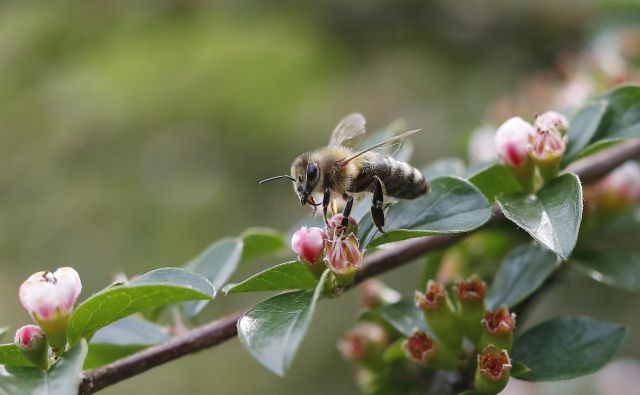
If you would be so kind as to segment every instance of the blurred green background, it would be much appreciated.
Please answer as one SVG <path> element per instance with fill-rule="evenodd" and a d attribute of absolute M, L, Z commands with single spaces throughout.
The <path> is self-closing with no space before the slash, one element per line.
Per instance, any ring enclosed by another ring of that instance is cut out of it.
<path fill-rule="evenodd" d="M 420 166 L 443 156 L 466 155 L 466 136 L 485 121 L 487 110 L 498 97 L 515 90 L 524 75 L 550 68 L 559 52 L 581 49 L 602 26 L 635 15 L 633 6 L 621 2 L 569 1 L 467 1 L 463 0 L 341 1 L 156 1 L 3 2 L 0 6 L 0 285 L 0 322 L 15 328 L 29 320 L 16 298 L 18 285 L 33 271 L 73 265 L 83 277 L 83 298 L 107 285 L 118 271 L 131 275 L 159 267 L 182 265 L 216 239 L 237 234 L 249 226 L 271 226 L 285 231 L 308 211 L 300 207 L 288 183 L 257 186 L 257 180 L 288 171 L 290 161 L 300 153 L 325 144 L 335 123 L 350 111 L 364 112 L 371 129 L 382 128 L 398 117 L 425 132 L 412 139 L 416 147 L 413 163 Z M 176 361 L 108 389 L 103 393 L 214 394 L 351 394 L 356 392 L 349 366 L 341 360 L 334 346 L 339 334 L 353 323 L 358 309 L 354 293 L 321 304 L 311 329 L 286 380 L 276 377 L 257 364 L 234 339 L 215 349 Z M 624 353 L 640 357 L 640 325 L 634 318 L 640 298 L 598 285 L 584 278 L 569 278 L 536 305 L 531 321 L 562 313 L 585 314 L 631 324 L 631 336 Z M 217 299 L 204 315 L 206 320 L 256 302 L 262 295 L 243 295 Z M 413 290 L 418 264 L 388 274 L 384 279 L 408 295 Z M 258 265 L 241 269 L 236 279 L 258 270 Z M 527 117 L 546 108 L 530 108 Z"/>

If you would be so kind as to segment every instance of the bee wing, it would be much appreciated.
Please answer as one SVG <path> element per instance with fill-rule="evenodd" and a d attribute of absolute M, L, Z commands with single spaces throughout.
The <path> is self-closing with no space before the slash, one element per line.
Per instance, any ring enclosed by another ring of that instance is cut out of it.
<path fill-rule="evenodd" d="M 409 136 L 422 130 L 423 129 L 418 129 L 414 130 L 411 130 L 395 136 L 390 137 L 376 144 L 361 151 L 355 153 L 351 156 L 341 161 L 341 165 L 344 166 L 352 160 L 364 154 L 365 153 L 381 147 L 386 147 L 395 145 L 399 143 L 403 139 Z"/>
<path fill-rule="evenodd" d="M 359 113 L 353 113 L 348 115 L 339 122 L 332 133 L 329 143 L 330 146 L 336 146 L 341 145 L 344 141 L 365 133 L 366 131 L 365 124 L 366 126 L 366 121 L 363 115 Z"/>

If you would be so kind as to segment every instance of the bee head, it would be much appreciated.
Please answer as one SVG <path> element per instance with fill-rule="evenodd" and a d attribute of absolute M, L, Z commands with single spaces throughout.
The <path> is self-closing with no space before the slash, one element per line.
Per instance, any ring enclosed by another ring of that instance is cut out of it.
<path fill-rule="evenodd" d="M 309 157 L 307 154 L 303 154 L 294 160 L 291 169 L 291 175 L 294 180 L 294 189 L 300 200 L 301 205 L 307 204 L 310 196 L 320 181 L 320 169 L 316 163 L 309 161 Z"/>

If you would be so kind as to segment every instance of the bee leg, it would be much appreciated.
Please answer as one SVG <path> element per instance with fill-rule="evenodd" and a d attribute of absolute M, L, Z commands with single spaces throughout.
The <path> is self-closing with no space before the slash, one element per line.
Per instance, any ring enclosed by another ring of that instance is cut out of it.
<path fill-rule="evenodd" d="M 328 208 L 331 198 L 331 194 L 330 190 L 327 186 L 324 191 L 323 199 L 322 203 L 323 209 L 323 218 L 325 222 L 325 223 L 328 227 L 328 223 L 327 214 Z"/>
<path fill-rule="evenodd" d="M 384 215 L 384 203 L 383 184 L 378 176 L 374 176 L 375 183 L 374 187 L 371 211 L 372 218 L 375 225 L 381 233 L 385 233 L 383 229 L 385 220 Z"/>
<path fill-rule="evenodd" d="M 351 195 L 348 198 L 345 206 L 342 213 L 343 217 L 339 226 L 336 232 L 338 236 L 341 236 L 347 228 L 349 224 L 349 218 L 352 208 L 354 199 Z"/>

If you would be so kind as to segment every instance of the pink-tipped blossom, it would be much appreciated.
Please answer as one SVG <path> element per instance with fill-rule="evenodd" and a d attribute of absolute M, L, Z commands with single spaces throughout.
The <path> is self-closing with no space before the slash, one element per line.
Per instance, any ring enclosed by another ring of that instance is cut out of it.
<path fill-rule="evenodd" d="M 299 260 L 308 264 L 313 265 L 321 262 L 324 257 L 325 244 L 327 237 L 326 233 L 323 229 L 316 227 L 302 227 L 294 233 L 291 242 L 291 246 L 293 250 L 298 256 Z"/>
<path fill-rule="evenodd" d="M 341 225 L 342 221 L 344 217 L 342 213 L 338 213 L 329 219 L 327 225 L 328 233 L 333 236 L 335 232 Z M 356 234 L 358 229 L 357 221 L 353 217 L 349 216 L 348 219 L 348 224 L 342 233 L 347 236 L 353 233 Z"/>
<path fill-rule="evenodd" d="M 508 166 L 519 167 L 523 165 L 527 162 L 529 157 L 530 141 L 535 132 L 534 126 L 519 117 L 513 117 L 502 124 L 497 131 L 494 138 L 494 143 L 495 149 L 498 155 Z"/>
<path fill-rule="evenodd" d="M 14 341 L 15 345 L 22 353 L 29 360 L 35 365 L 44 369 L 46 369 L 48 365 L 48 345 L 46 336 L 43 330 L 39 326 L 30 324 L 22 327 L 17 330 Z"/>
<path fill-rule="evenodd" d="M 330 270 L 334 273 L 337 281 L 340 285 L 345 285 L 351 283 L 363 260 L 364 252 L 360 250 L 358 241 L 354 233 L 347 236 L 335 237 L 327 239 L 326 246 L 326 252 L 325 261 Z"/>
<path fill-rule="evenodd" d="M 378 354 L 381 354 L 384 349 L 388 344 L 388 335 L 383 327 L 376 323 L 370 322 L 363 322 L 358 324 L 353 328 L 344 334 L 338 343 L 338 348 L 343 357 L 347 360 L 360 362 L 364 361 L 370 357 L 374 357 Z"/>
<path fill-rule="evenodd" d="M 536 160 L 549 161 L 561 158 L 565 151 L 567 140 L 566 136 L 563 137 L 557 129 L 543 130 L 539 129 L 533 138 L 531 156 Z"/>
<path fill-rule="evenodd" d="M 62 267 L 53 272 L 44 271 L 35 273 L 28 278 L 19 288 L 19 298 L 23 306 L 35 321 L 40 325 L 47 335 L 52 346 L 62 349 L 66 344 L 66 331 L 69 318 L 82 288 L 79 275 L 72 267 Z"/>

